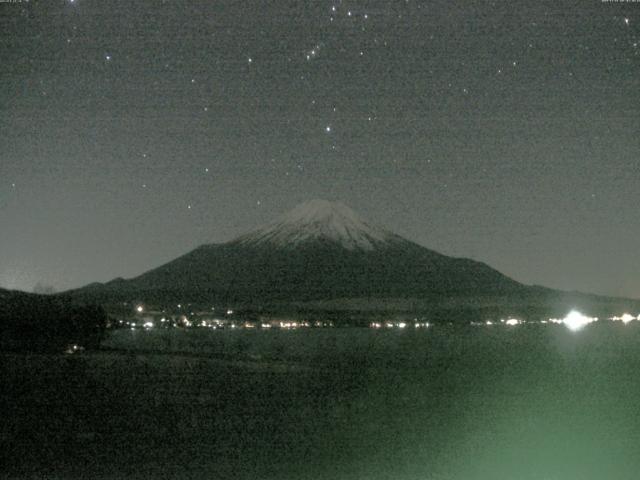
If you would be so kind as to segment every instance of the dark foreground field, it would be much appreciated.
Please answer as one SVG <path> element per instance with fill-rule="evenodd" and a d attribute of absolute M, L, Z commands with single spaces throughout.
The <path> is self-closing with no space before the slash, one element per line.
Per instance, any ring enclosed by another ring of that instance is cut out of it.
<path fill-rule="evenodd" d="M 552 479 L 565 480 L 636 479 L 640 468 L 640 325 L 594 324 L 575 334 L 559 326 L 433 328 L 426 331 L 376 331 L 360 329 L 281 331 L 118 331 L 105 342 L 106 351 L 72 356 L 1 354 L 0 472 L 4 478 L 74 479 L 97 478 L 122 479 L 434 479 L 473 480 Z"/>

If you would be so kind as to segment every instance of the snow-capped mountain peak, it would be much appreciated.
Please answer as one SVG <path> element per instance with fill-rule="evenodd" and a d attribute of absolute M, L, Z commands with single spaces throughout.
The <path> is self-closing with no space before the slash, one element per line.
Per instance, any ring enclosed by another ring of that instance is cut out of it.
<path fill-rule="evenodd" d="M 330 241 L 350 250 L 373 250 L 377 244 L 385 243 L 392 239 L 394 235 L 380 228 L 372 226 L 363 221 L 353 210 L 339 202 L 331 202 L 324 200 L 312 200 L 299 205 L 275 221 L 257 230 L 237 239 L 239 243 L 252 245 L 261 244 L 269 244 L 280 247 L 293 246 L 311 240 L 319 240 Z"/>

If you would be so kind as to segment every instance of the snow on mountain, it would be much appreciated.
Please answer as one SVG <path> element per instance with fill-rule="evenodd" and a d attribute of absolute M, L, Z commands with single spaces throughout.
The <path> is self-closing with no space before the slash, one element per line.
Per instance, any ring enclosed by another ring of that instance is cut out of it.
<path fill-rule="evenodd" d="M 397 236 L 378 227 L 372 226 L 363 221 L 353 210 L 339 202 L 332 202 L 317 199 L 302 203 L 275 221 L 259 229 L 238 238 L 235 242 L 245 245 L 261 245 L 265 244 L 280 247 L 294 246 L 310 240 L 321 240 L 333 242 L 349 250 L 373 250 L 376 246 L 391 241 Z"/>

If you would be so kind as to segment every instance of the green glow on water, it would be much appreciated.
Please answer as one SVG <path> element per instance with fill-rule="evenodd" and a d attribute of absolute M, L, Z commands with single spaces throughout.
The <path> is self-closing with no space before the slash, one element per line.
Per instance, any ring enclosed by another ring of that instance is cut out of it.
<path fill-rule="evenodd" d="M 108 345 L 151 350 L 191 351 L 192 355 L 102 354 L 56 359 L 17 357 L 4 365 L 10 393 L 11 429 L 2 431 L 3 444 L 16 460 L 15 478 L 25 478 L 24 471 L 45 471 L 56 458 L 65 468 L 60 478 L 104 477 L 110 471 L 120 478 L 195 478 L 338 479 L 565 480 L 636 479 L 640 464 L 640 325 L 597 321 L 575 332 L 557 324 L 495 328 L 436 328 L 425 330 L 340 329 L 266 332 L 122 331 L 110 339 Z M 73 445 L 86 450 L 86 456 L 61 447 L 55 445 Z M 30 398 L 48 399 L 41 410 Z M 236 364 L 222 358 L 245 358 Z M 73 440 L 80 427 L 83 440 Z"/>

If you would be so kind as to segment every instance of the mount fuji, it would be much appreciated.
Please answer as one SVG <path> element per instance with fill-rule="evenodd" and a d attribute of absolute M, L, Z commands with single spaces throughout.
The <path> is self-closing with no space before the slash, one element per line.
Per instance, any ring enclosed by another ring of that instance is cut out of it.
<path fill-rule="evenodd" d="M 360 310 L 399 308 L 403 310 L 431 310 L 434 305 L 446 305 L 459 311 L 472 305 L 513 305 L 537 303 L 565 303 L 566 295 L 576 295 L 592 303 L 601 297 L 579 294 L 568 294 L 541 287 L 523 285 L 483 263 L 469 259 L 445 256 L 361 219 L 355 212 L 343 204 L 321 200 L 312 200 L 298 206 L 270 224 L 225 243 L 204 245 L 166 264 L 128 280 L 118 279 L 102 284 L 97 283 L 66 293 L 80 299 L 103 304 L 140 301 L 167 305 L 180 303 L 227 304 L 265 311 L 291 310 L 291 306 L 319 308 L 343 308 L 346 304 Z"/>

